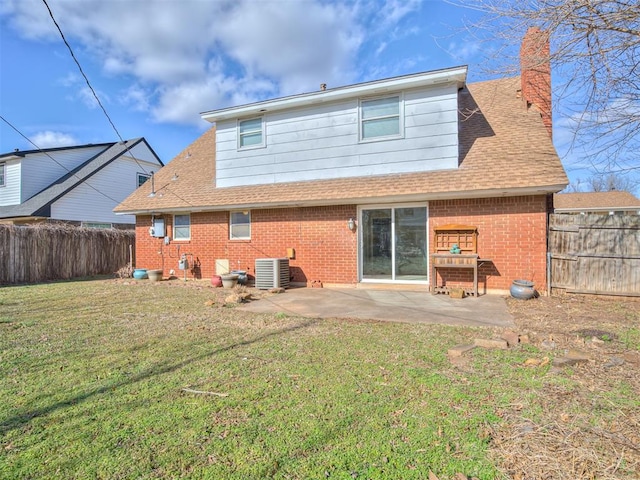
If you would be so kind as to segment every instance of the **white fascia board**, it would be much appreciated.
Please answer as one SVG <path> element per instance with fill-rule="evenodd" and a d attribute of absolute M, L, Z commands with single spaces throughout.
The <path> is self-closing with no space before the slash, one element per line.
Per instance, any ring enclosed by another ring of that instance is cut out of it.
<path fill-rule="evenodd" d="M 15 160 L 23 160 L 25 157 L 25 155 L 18 155 L 8 154 L 8 155 L 0 157 L 0 162 L 10 161 Z"/>
<path fill-rule="evenodd" d="M 218 211 L 262 209 L 324 206 L 357 204 L 362 205 L 386 203 L 421 202 L 427 201 L 461 199 L 489 198 L 510 197 L 533 195 L 543 195 L 551 193 L 556 193 L 566 187 L 566 184 L 549 186 L 507 189 L 495 189 L 432 193 L 428 192 L 416 194 L 382 196 L 378 197 L 368 197 L 362 198 L 358 197 L 323 200 L 299 200 L 288 202 L 262 202 L 239 204 L 232 204 L 191 207 L 179 207 L 159 209 L 132 210 L 128 211 L 116 212 L 116 215 L 146 215 L 166 213 L 193 213 Z"/>
<path fill-rule="evenodd" d="M 432 85 L 455 84 L 460 88 L 465 85 L 467 73 L 467 66 L 461 66 L 452 68 L 397 77 L 358 84 L 326 90 L 263 101 L 245 105 L 203 112 L 200 114 L 203 119 L 212 123 L 220 121 L 264 114 L 264 113 L 315 105 L 351 98 L 373 95 L 380 95 L 388 93 L 393 93 L 409 89 Z"/>

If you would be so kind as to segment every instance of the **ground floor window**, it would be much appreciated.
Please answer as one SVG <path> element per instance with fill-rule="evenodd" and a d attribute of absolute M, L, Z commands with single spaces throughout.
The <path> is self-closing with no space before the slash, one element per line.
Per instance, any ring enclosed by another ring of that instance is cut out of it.
<path fill-rule="evenodd" d="M 184 215 L 174 215 L 173 228 L 173 240 L 190 240 L 190 214 Z"/>
<path fill-rule="evenodd" d="M 230 226 L 229 231 L 231 240 L 247 240 L 251 238 L 251 217 L 249 211 L 232 211 L 230 214 Z"/>
<path fill-rule="evenodd" d="M 427 205 L 417 205 L 415 206 L 400 206 L 373 208 L 362 208 L 360 214 L 360 255 L 361 275 L 362 281 L 413 281 L 426 282 L 428 277 L 427 254 L 428 250 L 427 239 Z"/>

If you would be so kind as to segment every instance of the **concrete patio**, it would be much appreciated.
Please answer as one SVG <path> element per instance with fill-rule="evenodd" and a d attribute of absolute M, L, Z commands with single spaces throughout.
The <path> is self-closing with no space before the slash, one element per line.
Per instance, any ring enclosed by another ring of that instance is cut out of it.
<path fill-rule="evenodd" d="M 477 298 L 473 297 L 455 299 L 445 295 L 432 295 L 425 291 L 409 291 L 356 288 L 291 288 L 280 294 L 270 294 L 261 299 L 242 305 L 239 309 L 259 313 L 275 313 L 282 312 L 287 314 L 315 318 L 352 318 L 411 323 L 458 325 L 496 327 L 513 327 L 513 320 L 507 309 L 504 297 L 495 295 L 483 295 Z"/>

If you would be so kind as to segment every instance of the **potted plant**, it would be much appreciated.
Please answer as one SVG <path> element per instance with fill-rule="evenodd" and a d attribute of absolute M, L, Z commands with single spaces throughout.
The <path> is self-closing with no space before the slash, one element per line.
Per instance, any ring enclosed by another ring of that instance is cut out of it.
<path fill-rule="evenodd" d="M 527 300 L 535 297 L 536 295 L 535 286 L 534 282 L 522 279 L 514 280 L 510 288 L 510 292 L 512 297 L 519 299 Z"/>
<path fill-rule="evenodd" d="M 224 288 L 234 288 L 237 284 L 239 275 L 237 274 L 223 274 L 225 275 L 221 275 L 222 284 Z"/>
<path fill-rule="evenodd" d="M 144 279 L 148 278 L 148 276 L 147 269 L 141 268 L 135 268 L 133 272 L 133 278 L 136 279 Z"/>
<path fill-rule="evenodd" d="M 147 273 L 148 277 L 150 281 L 158 281 L 162 280 L 163 274 L 163 270 L 161 269 L 157 269 L 153 270 L 148 270 Z"/>

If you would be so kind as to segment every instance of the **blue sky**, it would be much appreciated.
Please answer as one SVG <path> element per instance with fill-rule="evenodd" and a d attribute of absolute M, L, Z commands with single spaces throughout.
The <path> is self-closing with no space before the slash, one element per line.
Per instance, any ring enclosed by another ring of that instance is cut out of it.
<path fill-rule="evenodd" d="M 473 20 L 478 13 L 440 0 L 359 0 L 332 1 L 306 0 L 52 0 L 46 1 L 79 62 L 122 138 L 144 137 L 166 164 L 211 125 L 200 118 L 199 112 L 318 89 L 321 82 L 330 87 L 459 65 L 469 65 L 469 83 L 490 78 L 483 70 L 494 46 L 480 43 L 463 25 Z M 115 141 L 119 138 L 91 94 L 42 0 L 0 0 L 0 114 L 40 148 Z M 36 148 L 0 120 L 0 153 Z M 571 179 L 589 176 L 572 157 L 564 155 L 568 133 L 557 127 L 553 135 Z M 555 114 L 556 125 L 563 125 L 562 115 Z"/>

